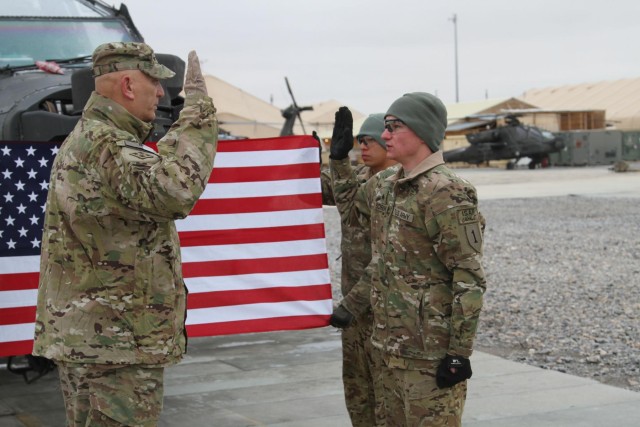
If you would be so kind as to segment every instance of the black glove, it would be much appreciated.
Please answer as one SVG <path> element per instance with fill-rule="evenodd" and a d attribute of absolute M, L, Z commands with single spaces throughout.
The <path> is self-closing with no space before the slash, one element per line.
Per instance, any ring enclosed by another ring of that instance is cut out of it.
<path fill-rule="evenodd" d="M 346 107 L 340 107 L 338 111 L 335 114 L 335 119 L 330 150 L 330 158 L 336 160 L 341 160 L 346 158 L 349 152 L 353 147 L 353 119 L 350 110 Z"/>
<path fill-rule="evenodd" d="M 472 371 L 469 359 L 464 357 L 447 355 L 443 360 L 439 366 L 436 375 L 436 383 L 439 388 L 444 388 L 451 387 L 460 382 L 464 381 L 472 376 Z M 450 372 L 453 367 L 455 369 L 455 373 Z"/>
<path fill-rule="evenodd" d="M 354 317 L 350 312 L 343 307 L 344 306 L 339 305 L 333 312 L 330 318 L 330 325 L 337 328 L 344 329 L 348 327 L 352 324 Z"/>
<path fill-rule="evenodd" d="M 312 131 L 312 137 L 318 142 L 319 152 L 319 161 L 321 166 L 322 164 L 322 143 L 316 131 Z"/>

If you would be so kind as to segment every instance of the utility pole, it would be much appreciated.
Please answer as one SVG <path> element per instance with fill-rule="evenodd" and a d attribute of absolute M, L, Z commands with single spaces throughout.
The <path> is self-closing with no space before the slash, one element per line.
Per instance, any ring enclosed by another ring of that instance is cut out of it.
<path fill-rule="evenodd" d="M 459 101 L 459 97 L 458 74 L 458 53 L 457 30 L 457 15 L 453 13 L 453 17 L 449 19 L 453 22 L 454 28 L 454 45 L 455 67 L 455 83 L 456 103 L 460 102 Z"/>

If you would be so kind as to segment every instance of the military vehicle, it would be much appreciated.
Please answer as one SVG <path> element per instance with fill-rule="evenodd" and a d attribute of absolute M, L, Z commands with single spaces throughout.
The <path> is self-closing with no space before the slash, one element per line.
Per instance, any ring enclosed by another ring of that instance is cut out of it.
<path fill-rule="evenodd" d="M 528 166 L 531 170 L 537 167 L 546 167 L 549 162 L 549 154 L 560 151 L 565 148 L 565 144 L 561 137 L 537 127 L 522 124 L 515 114 L 495 115 L 485 124 L 490 128 L 474 133 L 468 133 L 466 137 L 470 145 L 466 147 L 445 151 L 444 158 L 446 162 L 464 162 L 474 164 L 479 164 L 494 160 L 508 160 L 507 169 L 513 169 L 519 160 L 525 158 L 531 159 Z M 498 120 L 504 117 L 504 125 L 498 125 Z M 478 116 L 474 118 L 487 118 Z"/>
<path fill-rule="evenodd" d="M 91 66 L 92 51 L 100 44 L 113 41 L 138 42 L 144 41 L 124 4 L 117 9 L 99 0 L 0 0 L 0 142 L 62 142 L 75 126 L 94 87 Z M 184 61 L 173 55 L 156 53 L 157 60 L 177 73 L 173 78 L 161 81 L 166 93 L 159 103 L 153 130 L 149 137 L 149 141 L 158 141 L 177 118 L 185 100 L 179 95 L 182 90 L 185 68 Z M 17 355 L 6 360 L 8 370 L 22 376 L 30 383 L 54 368 L 48 359 Z"/>
<path fill-rule="evenodd" d="M 94 48 L 105 42 L 122 41 L 145 41 L 136 28 L 125 5 L 117 9 L 99 0 L 32 0 L 26 1 L 0 0 L 0 141 L 62 141 L 79 120 L 82 110 L 94 87 L 91 71 L 91 56 Z M 176 72 L 175 77 L 162 81 L 166 93 L 159 105 L 154 130 L 148 139 L 156 140 L 162 137 L 178 116 L 184 101 L 179 95 L 182 89 L 185 66 L 184 61 L 174 55 L 156 54 L 157 60 Z"/>

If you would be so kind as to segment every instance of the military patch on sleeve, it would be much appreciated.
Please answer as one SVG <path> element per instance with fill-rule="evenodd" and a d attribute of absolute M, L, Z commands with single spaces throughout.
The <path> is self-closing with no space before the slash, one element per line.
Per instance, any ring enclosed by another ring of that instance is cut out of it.
<path fill-rule="evenodd" d="M 480 253 L 482 252 L 482 234 L 480 228 L 480 224 L 477 222 L 469 224 L 463 225 L 468 244 L 477 252 Z"/>
<path fill-rule="evenodd" d="M 160 161 L 160 156 L 151 150 L 147 150 L 144 146 L 128 141 L 118 141 L 116 145 L 122 147 L 122 156 L 125 161 L 129 163 L 146 164 L 154 164 Z"/>
<path fill-rule="evenodd" d="M 458 214 L 458 220 L 460 225 L 470 224 L 478 221 L 478 213 L 476 208 L 468 208 L 464 209 L 460 209 L 457 214 Z"/>

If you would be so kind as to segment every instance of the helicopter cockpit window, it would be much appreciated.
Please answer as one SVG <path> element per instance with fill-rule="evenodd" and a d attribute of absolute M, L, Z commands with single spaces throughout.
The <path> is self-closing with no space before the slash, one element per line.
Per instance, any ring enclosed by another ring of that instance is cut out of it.
<path fill-rule="evenodd" d="M 546 138 L 551 139 L 555 138 L 554 134 L 552 132 L 544 130 L 543 132 L 542 130 L 542 135 Z"/>
<path fill-rule="evenodd" d="M 100 13 L 74 0 L 19 0 L 0 0 L 0 68 L 28 66 L 33 65 L 36 61 L 53 60 L 66 60 L 85 57 L 89 59 L 95 47 L 102 43 L 114 41 L 136 41 L 121 20 Z"/>

